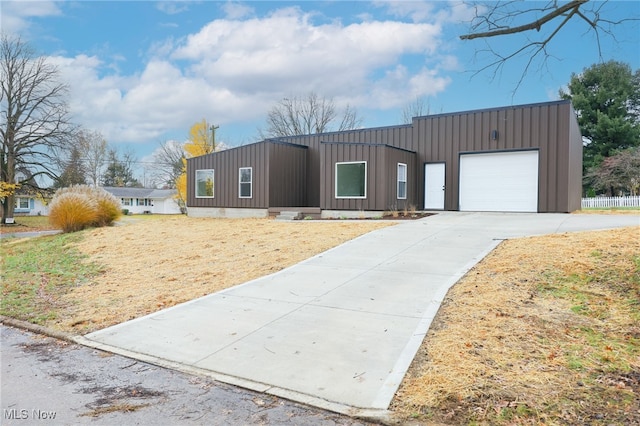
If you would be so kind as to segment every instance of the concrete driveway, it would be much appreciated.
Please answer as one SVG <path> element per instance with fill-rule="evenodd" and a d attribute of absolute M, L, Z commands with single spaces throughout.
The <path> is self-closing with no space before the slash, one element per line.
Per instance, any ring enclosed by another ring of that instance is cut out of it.
<path fill-rule="evenodd" d="M 183 371 L 207 375 L 221 381 L 347 414 L 370 416 L 384 415 L 449 288 L 503 240 L 516 237 L 640 225 L 640 216 L 544 214 L 474 213 L 444 212 L 421 220 L 404 223 L 367 234 L 287 269 L 251 282 L 78 338 L 80 343 Z"/>

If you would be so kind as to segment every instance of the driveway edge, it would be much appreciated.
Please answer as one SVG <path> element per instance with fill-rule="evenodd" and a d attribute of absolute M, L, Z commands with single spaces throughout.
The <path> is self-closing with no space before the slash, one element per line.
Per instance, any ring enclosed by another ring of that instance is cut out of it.
<path fill-rule="evenodd" d="M 25 321 L 2 315 L 0 315 L 0 323 L 5 325 L 43 335 L 65 341 L 71 343 L 75 343 L 75 336 L 67 333 L 55 330 L 42 326 Z"/>

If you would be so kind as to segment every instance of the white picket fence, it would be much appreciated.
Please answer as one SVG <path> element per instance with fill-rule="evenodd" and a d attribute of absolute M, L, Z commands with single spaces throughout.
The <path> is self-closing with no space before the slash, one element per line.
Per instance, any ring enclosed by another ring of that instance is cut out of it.
<path fill-rule="evenodd" d="M 582 198 L 582 202 L 581 204 L 582 208 L 602 208 L 625 207 L 640 207 L 640 196 L 627 196 L 625 197 L 604 197 L 586 198 Z"/>

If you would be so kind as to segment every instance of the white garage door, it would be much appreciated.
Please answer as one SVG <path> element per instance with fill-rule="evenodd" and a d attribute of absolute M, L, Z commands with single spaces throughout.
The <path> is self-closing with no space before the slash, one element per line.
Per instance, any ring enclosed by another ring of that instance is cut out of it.
<path fill-rule="evenodd" d="M 460 176 L 459 209 L 463 211 L 497 211 L 520 212 L 537 212 L 538 200 L 538 150 L 534 151 L 520 151 L 493 153 L 467 154 L 460 155 Z"/>

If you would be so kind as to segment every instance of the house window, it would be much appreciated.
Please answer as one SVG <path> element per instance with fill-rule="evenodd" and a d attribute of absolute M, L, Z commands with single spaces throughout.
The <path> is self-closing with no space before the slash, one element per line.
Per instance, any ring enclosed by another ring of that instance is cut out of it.
<path fill-rule="evenodd" d="M 18 209 L 29 209 L 29 198 L 25 198 L 19 197 L 21 198 L 16 198 L 15 203 L 15 208 Z"/>
<path fill-rule="evenodd" d="M 132 199 L 130 198 L 122 198 L 121 201 L 122 206 L 132 206 Z"/>
<path fill-rule="evenodd" d="M 196 170 L 196 189 L 195 187 L 196 194 L 196 198 L 214 198 L 214 169 L 204 169 L 202 170 Z"/>
<path fill-rule="evenodd" d="M 335 178 L 335 193 L 336 198 L 366 198 L 366 193 L 367 187 L 366 183 L 367 175 L 367 164 L 364 160 L 357 162 L 346 162 L 336 163 Z"/>
<path fill-rule="evenodd" d="M 244 167 L 239 169 L 239 198 L 252 198 L 252 167 Z"/>
<path fill-rule="evenodd" d="M 407 199 L 407 165 L 403 163 L 398 163 L 397 168 L 397 199 Z"/>

